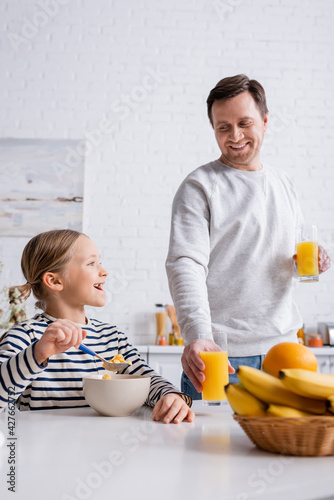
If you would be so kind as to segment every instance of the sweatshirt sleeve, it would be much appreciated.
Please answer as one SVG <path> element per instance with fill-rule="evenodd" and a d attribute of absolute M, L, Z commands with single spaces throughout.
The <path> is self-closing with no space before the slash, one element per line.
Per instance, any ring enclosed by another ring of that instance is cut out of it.
<path fill-rule="evenodd" d="M 0 343 L 0 412 L 8 405 L 8 396 L 17 400 L 22 393 L 29 384 L 38 377 L 45 368 L 37 363 L 34 353 L 34 347 L 35 343 L 32 343 L 28 333 L 22 326 L 16 326 L 5 334 Z"/>
<path fill-rule="evenodd" d="M 182 333 L 188 343 L 197 338 L 199 334 L 211 332 L 211 317 L 206 283 L 210 253 L 210 194 L 204 188 L 199 175 L 188 177 L 181 185 L 175 196 L 172 208 L 171 226 L 169 250 L 166 262 L 166 269 L 171 294 L 175 307 L 179 325 Z"/>
<path fill-rule="evenodd" d="M 189 396 L 179 391 L 175 386 L 155 372 L 152 368 L 147 365 L 140 355 L 136 348 L 129 343 L 127 337 L 122 332 L 118 332 L 119 339 L 118 352 L 123 355 L 125 360 L 131 361 L 132 364 L 120 373 L 124 373 L 134 375 L 147 376 L 151 377 L 149 394 L 145 403 L 149 406 L 154 407 L 157 402 L 164 396 L 170 393 L 178 393 L 190 408 L 193 399 Z"/>

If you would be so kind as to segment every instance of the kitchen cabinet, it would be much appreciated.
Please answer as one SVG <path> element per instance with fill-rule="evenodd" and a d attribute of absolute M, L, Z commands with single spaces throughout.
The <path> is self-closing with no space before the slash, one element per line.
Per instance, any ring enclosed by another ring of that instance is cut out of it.
<path fill-rule="evenodd" d="M 310 350 L 316 355 L 318 362 L 318 371 L 322 373 L 334 373 L 334 348 L 329 346 L 324 346 L 326 347 L 310 348 Z"/>
<path fill-rule="evenodd" d="M 321 373 L 332 373 L 333 369 L 333 361 L 331 358 L 331 356 L 323 356 L 317 355 L 318 365 L 318 371 Z"/>

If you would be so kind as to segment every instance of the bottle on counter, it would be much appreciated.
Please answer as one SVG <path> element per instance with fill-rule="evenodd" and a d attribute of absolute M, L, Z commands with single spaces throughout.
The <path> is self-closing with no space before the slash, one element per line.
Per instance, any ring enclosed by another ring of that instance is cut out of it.
<path fill-rule="evenodd" d="M 323 345 L 323 340 L 321 336 L 322 335 L 315 333 L 317 334 L 312 334 L 308 335 L 308 346 L 311 347 L 322 347 Z"/>
<path fill-rule="evenodd" d="M 156 310 L 155 316 L 156 318 L 156 345 L 167 345 L 167 341 L 165 332 L 167 315 L 166 309 L 165 311 L 166 305 L 164 304 L 155 304 Z"/>
<path fill-rule="evenodd" d="M 176 341 L 175 337 L 174 332 L 170 332 L 172 333 L 169 333 L 168 340 L 168 345 L 173 346 L 171 345 L 175 345 L 175 341 Z"/>
<path fill-rule="evenodd" d="M 302 328 L 298 330 L 297 334 L 298 342 L 303 345 L 306 345 L 305 336 L 305 328 L 304 330 L 305 325 L 303 324 Z"/>
<path fill-rule="evenodd" d="M 158 345 L 166 346 L 167 344 L 167 339 L 165 335 L 160 335 L 159 337 L 159 341 Z"/>

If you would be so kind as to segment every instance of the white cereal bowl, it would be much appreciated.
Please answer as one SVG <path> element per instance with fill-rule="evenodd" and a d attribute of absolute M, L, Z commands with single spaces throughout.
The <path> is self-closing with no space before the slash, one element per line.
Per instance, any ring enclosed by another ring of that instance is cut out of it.
<path fill-rule="evenodd" d="M 89 405 L 102 415 L 120 417 L 130 415 L 144 404 L 149 394 L 150 382 L 150 377 L 121 374 L 110 374 L 111 379 L 102 379 L 102 375 L 87 377 L 83 378 L 83 390 L 84 396 Z"/>

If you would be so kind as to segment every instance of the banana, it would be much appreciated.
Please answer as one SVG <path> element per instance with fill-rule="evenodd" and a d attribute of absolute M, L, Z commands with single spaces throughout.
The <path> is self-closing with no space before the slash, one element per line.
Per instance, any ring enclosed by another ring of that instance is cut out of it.
<path fill-rule="evenodd" d="M 302 397 L 292 392 L 286 388 L 281 380 L 258 369 L 243 365 L 241 365 L 237 370 L 238 376 L 244 387 L 252 394 L 263 402 L 271 404 L 271 403 L 296 408 L 302 411 L 318 414 L 324 414 L 326 410 L 326 406 L 325 401 Z"/>
<path fill-rule="evenodd" d="M 231 407 L 237 415 L 248 416 L 266 416 L 266 407 L 267 405 L 254 396 L 248 392 L 245 388 L 238 384 L 228 384 L 225 388 L 225 392 L 229 403 Z"/>
<path fill-rule="evenodd" d="M 330 396 L 334 396 L 334 377 L 330 374 L 325 374 L 303 369 L 284 369 L 279 372 L 279 377 L 282 381 L 285 387 L 290 390 L 301 396 L 317 399 L 325 399 Z"/>
<path fill-rule="evenodd" d="M 328 411 L 334 414 L 334 396 L 329 396 L 331 397 L 328 397 L 326 402 Z"/>
<path fill-rule="evenodd" d="M 314 414 L 309 412 L 305 412 L 291 407 L 280 405 L 270 404 L 267 410 L 267 415 L 269 416 L 280 417 L 284 417 L 295 418 L 307 416 L 317 416 Z"/>

